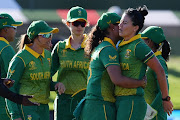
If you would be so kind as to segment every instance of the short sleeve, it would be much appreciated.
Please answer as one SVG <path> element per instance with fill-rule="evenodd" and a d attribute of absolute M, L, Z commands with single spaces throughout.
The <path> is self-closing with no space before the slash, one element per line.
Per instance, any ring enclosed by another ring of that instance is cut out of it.
<path fill-rule="evenodd" d="M 142 62 L 147 63 L 148 61 L 149 60 L 155 56 L 153 50 L 152 52 L 151 48 L 149 48 L 144 42 L 140 42 L 136 45 L 135 50 L 135 56 L 142 61 Z"/>
<path fill-rule="evenodd" d="M 100 56 L 99 54 L 100 59 L 102 62 L 105 68 L 109 66 L 110 65 L 116 65 L 120 66 L 119 60 L 119 56 L 118 53 L 114 47 L 109 46 L 104 48 L 100 51 Z"/>

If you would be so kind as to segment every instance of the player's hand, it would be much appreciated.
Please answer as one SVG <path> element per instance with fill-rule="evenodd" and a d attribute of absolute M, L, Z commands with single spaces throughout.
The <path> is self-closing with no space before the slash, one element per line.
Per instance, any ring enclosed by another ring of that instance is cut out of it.
<path fill-rule="evenodd" d="M 173 105 L 171 101 L 163 101 L 163 107 L 165 112 L 170 116 L 172 113 L 173 109 Z"/>
<path fill-rule="evenodd" d="M 7 78 L 0 78 L 3 80 L 3 84 L 7 87 L 9 88 L 12 87 L 15 81 Z"/>
<path fill-rule="evenodd" d="M 18 119 L 13 119 L 16 120 L 23 120 L 20 118 L 16 118 Z"/>
<path fill-rule="evenodd" d="M 145 75 L 142 80 L 143 81 L 142 86 L 142 88 L 145 88 L 147 84 L 147 77 Z"/>
<path fill-rule="evenodd" d="M 63 83 L 59 82 L 55 85 L 55 90 L 57 90 L 59 94 L 60 95 L 65 92 L 65 87 Z"/>
<path fill-rule="evenodd" d="M 22 105 L 27 106 L 39 105 L 37 106 L 41 105 L 38 103 L 34 103 L 30 101 L 29 102 L 29 98 L 33 98 L 33 96 L 23 95 L 23 98 Z"/>

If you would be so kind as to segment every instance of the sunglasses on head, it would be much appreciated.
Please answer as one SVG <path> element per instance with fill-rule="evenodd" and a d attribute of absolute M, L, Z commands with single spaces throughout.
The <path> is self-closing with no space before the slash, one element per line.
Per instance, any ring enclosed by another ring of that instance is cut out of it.
<path fill-rule="evenodd" d="M 77 26 L 81 25 L 81 27 L 85 27 L 86 26 L 86 22 L 84 21 L 76 21 L 72 22 L 72 25 L 76 27 L 79 27 Z"/>
<path fill-rule="evenodd" d="M 43 37 L 44 38 L 50 38 L 52 35 L 52 33 L 47 33 L 49 34 L 37 34 Z"/>

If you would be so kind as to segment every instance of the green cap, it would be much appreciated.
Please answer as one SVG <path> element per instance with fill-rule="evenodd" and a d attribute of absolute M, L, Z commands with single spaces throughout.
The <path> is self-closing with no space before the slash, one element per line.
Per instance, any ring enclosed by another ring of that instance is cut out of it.
<path fill-rule="evenodd" d="M 150 26 L 144 30 L 141 34 L 141 37 L 145 39 L 147 38 L 151 39 L 154 43 L 158 44 L 165 40 L 166 39 L 163 32 L 162 28 L 157 26 Z"/>
<path fill-rule="evenodd" d="M 104 30 L 108 28 L 110 24 L 120 23 L 120 21 L 121 17 L 115 13 L 106 12 L 108 13 L 103 13 L 99 19 L 97 23 L 101 30 Z"/>
<path fill-rule="evenodd" d="M 9 14 L 5 13 L 1 13 L 0 16 L 0 29 L 5 28 L 3 27 L 14 26 L 20 26 L 24 23 L 22 22 L 16 22 Z"/>
<path fill-rule="evenodd" d="M 57 28 L 51 28 L 45 21 L 39 20 L 37 21 L 33 21 L 30 25 L 27 30 L 27 34 L 29 38 L 29 39 L 33 40 L 38 34 L 42 34 L 55 33 L 59 32 L 59 29 Z"/>
<path fill-rule="evenodd" d="M 81 7 L 77 6 L 76 7 L 72 7 L 68 12 L 67 17 L 67 21 L 69 22 L 73 22 L 77 20 L 82 19 L 86 21 L 87 23 L 87 13 L 85 9 Z"/>

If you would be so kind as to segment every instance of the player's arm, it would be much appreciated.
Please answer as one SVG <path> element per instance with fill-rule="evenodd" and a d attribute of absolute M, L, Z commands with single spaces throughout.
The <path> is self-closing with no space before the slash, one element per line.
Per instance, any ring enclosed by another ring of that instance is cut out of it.
<path fill-rule="evenodd" d="M 9 45 L 5 47 L 1 53 L 1 57 L 3 61 L 4 65 L 4 69 L 7 74 L 8 70 L 9 63 L 15 54 L 14 50 L 13 49 L 10 45 Z"/>
<path fill-rule="evenodd" d="M 107 71 L 111 79 L 111 80 L 115 85 L 120 86 L 126 88 L 131 88 L 144 87 L 146 84 L 144 80 L 138 80 L 126 77 L 121 74 L 121 72 L 119 60 L 119 56 L 116 50 L 112 47 L 106 47 L 102 50 L 101 51 L 99 56 Z"/>
<path fill-rule="evenodd" d="M 121 74 L 121 71 L 120 66 L 115 65 L 111 65 L 106 68 L 109 75 L 113 83 L 118 86 L 126 88 L 132 88 L 143 87 L 143 89 L 146 85 L 146 81 L 144 80 L 139 80 L 126 77 Z"/>
<path fill-rule="evenodd" d="M 157 87 L 159 88 L 157 88 L 159 91 L 156 96 L 152 103 L 151 104 L 152 107 L 156 109 L 159 109 L 157 108 L 161 105 L 162 101 L 162 97 L 158 82 L 157 80 Z M 161 58 L 159 61 L 164 70 L 166 75 L 166 80 L 168 86 L 168 74 L 167 70 L 168 72 L 167 66 L 165 60 L 161 60 Z M 155 75 L 156 81 L 157 79 L 157 75 L 153 72 L 154 77 Z M 169 87 L 168 88 L 169 90 Z"/>
<path fill-rule="evenodd" d="M 25 63 L 23 62 L 22 58 L 18 57 L 15 56 L 11 61 L 9 65 L 8 73 L 7 74 L 7 78 L 12 79 L 15 81 L 13 86 L 9 89 L 13 92 L 16 93 L 18 93 L 19 87 L 19 80 L 20 80 L 25 67 Z M 17 106 L 17 104 L 9 100 L 6 100 L 8 110 L 13 119 L 16 119 L 21 117 L 20 114 L 20 112 Z"/>

